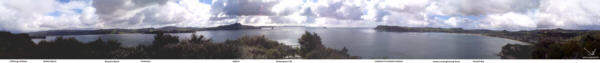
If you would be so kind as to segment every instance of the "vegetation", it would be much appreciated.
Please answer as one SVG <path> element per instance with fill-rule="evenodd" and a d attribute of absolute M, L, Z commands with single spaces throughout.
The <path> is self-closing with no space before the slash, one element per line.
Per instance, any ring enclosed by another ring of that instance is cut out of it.
<path fill-rule="evenodd" d="M 437 32 L 454 33 L 458 33 L 475 34 L 484 35 L 493 37 L 497 37 L 511 39 L 521 41 L 526 43 L 535 44 L 540 40 L 542 39 L 546 40 L 548 39 L 554 41 L 567 39 L 571 38 L 591 32 L 595 32 L 594 31 L 588 30 L 572 30 L 554 29 L 537 30 L 523 31 L 512 31 L 500 30 L 502 31 L 494 30 L 490 30 L 472 29 L 452 28 L 441 28 L 421 27 L 412 27 L 392 26 L 378 26 L 374 29 L 382 31 L 404 32 Z"/>
<path fill-rule="evenodd" d="M 73 38 L 65 38 L 59 37 L 52 41 L 42 41 L 38 44 L 34 44 L 29 37 L 25 34 L 20 34 L 14 35 L 8 32 L 0 32 L 0 43 L 2 44 L 0 47 L 0 58 L 109 58 L 113 56 L 111 51 L 121 48 L 121 44 L 115 41 L 103 41 L 100 39 L 87 44 L 79 42 L 79 41 Z"/>
<path fill-rule="evenodd" d="M 324 58 L 337 59 L 358 58 L 360 57 L 355 56 L 351 56 L 347 53 L 347 49 L 344 47 L 341 51 L 329 48 L 326 48 L 323 44 L 322 46 L 321 38 L 315 33 L 312 34 L 308 32 L 304 32 L 306 33 L 298 40 L 301 46 L 299 53 L 303 58 L 312 59 L 320 59 Z"/>
<path fill-rule="evenodd" d="M 123 59 L 143 59 L 147 58 L 164 59 L 274 59 L 291 58 L 289 59 L 298 58 L 359 58 L 357 57 L 351 57 L 346 53 L 347 49 L 339 51 L 329 48 L 325 48 L 321 43 L 320 38 L 315 34 L 308 33 L 300 39 L 302 43 L 309 42 L 312 44 L 303 44 L 303 46 L 311 46 L 307 51 L 301 52 L 304 57 L 298 57 L 298 50 L 286 45 L 281 44 L 275 41 L 266 39 L 264 36 L 247 36 L 234 40 L 227 40 L 223 43 L 214 43 L 209 39 L 201 35 L 199 37 L 192 33 L 192 38 L 188 40 L 179 40 L 177 36 L 173 36 L 162 33 L 156 33 L 155 39 L 152 44 L 147 46 L 143 45 L 135 47 L 122 47 L 119 41 L 113 40 L 103 40 L 100 38 L 94 41 L 86 43 L 81 42 L 74 38 L 68 38 L 58 37 L 54 40 L 50 41 L 42 41 L 37 44 L 33 43 L 27 34 L 18 34 L 14 35 L 9 32 L 0 32 L 0 58 L 7 59 L 27 58 L 32 59 L 40 58 L 47 59 L 114 59 L 118 58 Z M 313 46 L 320 46 L 318 47 L 312 47 Z"/>
<path fill-rule="evenodd" d="M 595 49 L 600 49 L 600 32 L 589 32 L 591 33 L 586 33 L 582 35 L 573 38 L 561 40 L 559 41 L 555 40 L 547 39 L 542 40 L 541 42 L 535 45 L 535 49 L 534 53 L 533 58 L 541 58 L 562 59 L 580 59 L 586 56 L 592 56 L 591 53 L 597 54 L 597 52 L 591 52 Z M 597 57 L 599 55 L 592 55 Z"/>
<path fill-rule="evenodd" d="M 511 31 L 477 30 L 465 30 L 458 28 L 452 28 L 448 29 L 444 28 L 414 27 L 387 26 L 386 26 L 379 26 L 374 29 L 384 31 L 407 32 L 437 32 L 458 33 L 477 34 L 489 36 L 496 37 L 511 39 L 521 41 L 530 44 L 508 44 L 502 47 L 502 51 L 499 55 L 503 58 L 512 59 L 524 59 L 528 58 L 543 59 L 575 59 L 582 58 L 586 56 L 590 56 L 588 51 L 592 52 L 594 48 L 595 49 L 600 49 L 600 31 L 590 30 L 566 30 L 558 28 L 558 29 L 535 30 L 525 31 Z"/>
<path fill-rule="evenodd" d="M 503 46 L 501 51 L 499 55 L 499 56 L 504 59 L 527 59 L 532 57 L 531 51 L 532 52 L 534 48 L 533 46 L 517 44 L 506 44 L 508 45 Z"/>
<path fill-rule="evenodd" d="M 0 32 L 0 58 L 29 58 L 35 55 L 30 55 L 38 52 L 36 50 L 37 46 L 31 41 L 31 37 L 30 39 L 27 34 L 15 34 L 17 35 L 12 34 L 9 32 Z"/>
<path fill-rule="evenodd" d="M 528 39 L 536 42 L 528 42 L 532 45 L 505 45 L 501 53 L 508 58 L 523 58 L 546 59 L 580 59 L 586 56 L 590 56 L 585 49 L 591 49 L 588 51 L 592 51 L 594 49 L 598 49 L 599 44 L 600 37 L 600 31 L 580 30 L 572 30 L 554 29 L 549 30 L 537 30 L 529 31 L 513 32 L 516 33 L 522 33 L 526 32 L 530 34 L 524 36 L 529 36 L 534 38 L 519 38 L 522 39 Z M 502 35 L 505 36 L 511 36 L 509 35 Z"/>

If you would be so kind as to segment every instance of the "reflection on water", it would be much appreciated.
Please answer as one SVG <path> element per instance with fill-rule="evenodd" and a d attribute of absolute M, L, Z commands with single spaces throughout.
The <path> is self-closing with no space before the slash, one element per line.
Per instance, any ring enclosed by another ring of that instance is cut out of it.
<path fill-rule="evenodd" d="M 199 31 L 195 33 L 198 35 L 203 35 L 206 37 L 210 38 L 216 42 L 222 42 L 229 39 L 236 39 L 243 36 L 262 36 L 282 43 L 287 45 L 298 46 L 297 39 L 306 31 L 318 33 L 323 40 L 323 44 L 327 47 L 339 49 L 346 47 L 348 48 L 351 55 L 360 56 L 364 58 L 397 58 L 412 59 L 410 58 L 423 59 L 447 58 L 456 59 L 481 59 L 498 58 L 500 57 L 495 55 L 500 51 L 502 46 L 508 43 L 519 43 L 521 42 L 505 39 L 475 35 L 446 33 L 431 33 L 409 32 L 388 32 L 378 31 L 368 28 L 313 28 L 291 27 L 280 27 L 282 28 L 266 29 L 238 30 Z M 99 37 L 106 39 L 119 40 L 125 46 L 147 45 L 151 44 L 154 34 L 102 34 L 100 35 L 68 35 L 63 37 L 74 37 L 79 40 L 86 42 L 92 41 Z M 192 33 L 171 33 L 171 35 L 179 36 L 180 39 L 189 39 Z M 50 36 L 45 39 L 50 40 L 56 38 L 56 36 Z M 37 42 L 44 39 L 35 39 L 33 40 Z"/>

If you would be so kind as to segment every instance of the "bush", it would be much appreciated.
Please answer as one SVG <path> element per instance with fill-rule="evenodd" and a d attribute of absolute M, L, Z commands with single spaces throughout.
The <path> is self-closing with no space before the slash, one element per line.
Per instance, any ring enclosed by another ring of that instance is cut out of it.
<path fill-rule="evenodd" d="M 357 57 L 350 56 L 347 52 L 348 51 L 345 46 L 341 51 L 329 48 L 327 48 L 323 45 L 321 43 L 321 38 L 315 33 L 312 34 L 308 32 L 304 32 L 306 33 L 298 40 L 301 46 L 300 50 L 302 50 L 298 53 L 304 58 L 311 59 L 338 59 L 355 58 L 359 58 Z"/>
<path fill-rule="evenodd" d="M 152 45 L 148 46 L 143 45 L 135 47 L 122 47 L 120 42 L 113 40 L 103 40 L 101 37 L 94 41 L 87 43 L 83 43 L 74 38 L 68 38 L 58 37 L 54 40 L 48 41 L 43 40 L 37 45 L 33 43 L 29 37 L 25 34 L 14 35 L 8 32 L 0 32 L 0 57 L 9 59 L 20 58 L 32 58 L 55 59 L 114 59 L 118 58 L 129 59 L 146 59 L 150 58 L 163 59 L 236 59 L 240 58 L 249 59 L 272 59 L 293 58 L 298 50 L 272 40 L 267 39 L 263 36 L 247 36 L 234 40 L 227 40 L 223 43 L 212 43 L 212 40 L 204 38 L 203 36 L 197 36 L 194 34 L 190 40 L 179 40 L 177 36 L 173 36 L 158 32 L 156 35 Z M 334 49 L 326 48 L 322 45 L 320 37 L 316 34 L 311 34 L 307 32 L 307 34 L 303 35 L 303 38 L 299 39 L 303 48 L 302 55 L 306 58 L 351 58 L 347 53 L 347 48 L 340 51 Z"/>

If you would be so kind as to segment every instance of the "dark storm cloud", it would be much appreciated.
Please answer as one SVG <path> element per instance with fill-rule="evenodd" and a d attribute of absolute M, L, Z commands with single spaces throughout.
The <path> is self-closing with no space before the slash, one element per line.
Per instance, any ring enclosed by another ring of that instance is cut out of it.
<path fill-rule="evenodd" d="M 499 13 L 514 12 L 519 12 L 524 13 L 528 11 L 529 10 L 534 10 L 539 7 L 539 5 L 540 1 L 538 0 L 442 0 L 441 3 L 445 6 L 451 6 L 445 8 L 453 8 L 457 10 L 456 14 L 474 16 L 479 15 L 483 15 Z M 446 2 L 448 3 L 443 3 Z"/>
<path fill-rule="evenodd" d="M 97 9 L 95 13 L 99 16 L 101 22 L 102 20 L 104 24 L 109 24 L 109 26 L 112 26 L 113 24 L 118 25 L 131 25 L 141 23 L 142 20 L 143 22 L 143 14 L 138 13 L 146 9 L 145 7 L 146 7 L 154 5 L 161 5 L 165 4 L 168 0 L 93 0 L 92 6 Z"/>
<path fill-rule="evenodd" d="M 270 10 L 273 6 L 279 2 L 279 0 L 274 1 L 260 0 L 219 0 L 212 6 L 218 14 L 219 13 L 223 13 L 227 15 L 239 16 L 250 15 L 274 15 L 274 13 Z"/>

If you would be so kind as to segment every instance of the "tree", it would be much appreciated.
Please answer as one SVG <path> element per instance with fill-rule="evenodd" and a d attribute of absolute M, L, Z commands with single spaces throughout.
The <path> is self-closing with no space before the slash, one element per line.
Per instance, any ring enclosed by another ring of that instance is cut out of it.
<path fill-rule="evenodd" d="M 344 46 L 342 50 L 343 53 L 347 53 L 348 51 L 348 49 Z"/>
<path fill-rule="evenodd" d="M 208 43 L 212 41 L 211 39 L 204 38 L 203 34 L 202 36 L 201 34 L 199 37 L 194 33 L 193 32 L 191 40 L 190 41 L 190 42 L 195 43 Z"/>
<path fill-rule="evenodd" d="M 44 41 L 40 42 L 39 47 L 40 45 L 40 50 L 38 51 L 42 58 L 66 58 L 70 59 L 81 58 L 89 58 L 90 54 L 89 52 L 90 50 L 86 45 L 80 42 L 74 38 L 68 38 L 58 37 L 53 41 Z"/>
<path fill-rule="evenodd" d="M 179 41 L 178 37 L 169 35 L 165 35 L 165 34 L 161 32 L 157 32 L 155 37 L 154 35 L 153 47 L 159 48 L 164 46 L 168 44 L 179 43 Z"/>
<path fill-rule="evenodd" d="M 30 58 L 34 56 L 33 54 L 35 50 L 35 46 L 36 46 L 28 35 L 29 34 L 16 34 L 16 35 L 9 32 L 0 31 L 0 58 Z"/>
<path fill-rule="evenodd" d="M 120 48 L 121 48 L 121 43 L 116 41 L 117 40 L 110 40 L 106 41 L 106 42 L 101 39 L 103 38 L 99 38 L 96 40 L 91 42 L 87 45 L 90 50 L 88 53 L 90 53 L 92 59 L 93 58 L 101 59 L 104 58 L 113 58 L 114 56 L 114 54 L 110 54 L 114 51 Z"/>
<path fill-rule="evenodd" d="M 89 43 L 88 42 L 88 47 L 91 48 L 92 51 L 90 51 L 88 52 L 92 54 L 91 57 L 94 58 L 105 58 L 108 54 L 109 50 L 107 48 L 107 44 L 101 39 L 103 38 L 98 38 L 98 39 Z"/>
<path fill-rule="evenodd" d="M 300 50 L 302 50 L 298 53 L 304 58 L 311 59 L 319 59 L 323 58 L 334 59 L 355 58 L 359 58 L 357 57 L 353 57 L 348 54 L 347 53 L 348 50 L 344 47 L 342 51 L 333 49 L 331 48 L 327 48 L 323 45 L 321 43 L 321 38 L 317 35 L 319 34 L 313 33 L 305 32 L 305 34 L 298 40 L 301 46 Z"/>
<path fill-rule="evenodd" d="M 301 51 L 304 52 L 308 52 L 312 50 L 318 48 L 320 48 L 325 47 L 321 44 L 321 40 L 320 38 L 316 33 L 312 34 L 307 31 L 306 31 L 304 35 L 302 35 L 302 37 L 298 40 L 301 46 Z"/>

